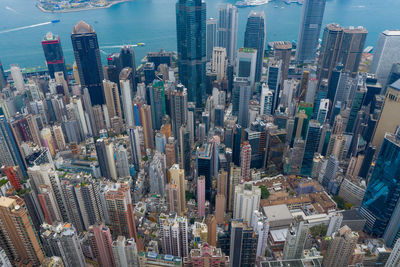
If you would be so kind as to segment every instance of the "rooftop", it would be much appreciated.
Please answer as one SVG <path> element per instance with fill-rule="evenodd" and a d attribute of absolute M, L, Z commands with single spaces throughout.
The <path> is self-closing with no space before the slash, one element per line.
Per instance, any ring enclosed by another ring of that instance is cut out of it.
<path fill-rule="evenodd" d="M 73 28 L 72 34 L 80 34 L 89 33 L 93 33 L 95 32 L 92 26 L 91 26 L 87 23 L 84 21 L 82 20 L 78 22 Z"/>
<path fill-rule="evenodd" d="M 266 215 L 269 221 L 274 221 L 283 220 L 292 219 L 292 215 L 289 210 L 287 206 L 288 205 L 282 204 L 280 205 L 276 205 L 263 207 L 264 214 Z"/>

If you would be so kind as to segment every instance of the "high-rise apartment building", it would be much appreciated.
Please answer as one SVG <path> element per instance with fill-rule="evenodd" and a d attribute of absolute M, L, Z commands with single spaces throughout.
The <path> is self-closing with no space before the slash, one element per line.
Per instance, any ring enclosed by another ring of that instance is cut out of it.
<path fill-rule="evenodd" d="M 258 211 L 260 203 L 261 195 L 261 189 L 257 186 L 255 186 L 250 183 L 246 183 L 235 186 L 234 199 L 233 219 L 240 219 L 247 223 L 249 226 L 253 225 L 253 215 L 254 211 Z"/>
<path fill-rule="evenodd" d="M 329 245 L 328 250 L 323 262 L 323 266 L 326 267 L 347 266 L 350 261 L 358 240 L 358 233 L 354 232 L 347 226 L 343 226 L 336 234 L 335 232 L 333 239 Z"/>
<path fill-rule="evenodd" d="M 235 59 L 236 55 L 237 45 L 238 23 L 238 11 L 237 7 L 230 4 L 222 5 L 218 8 L 218 13 L 219 15 L 218 20 L 217 35 L 218 33 L 217 42 L 217 46 L 225 48 L 226 50 L 229 64 L 234 64 Z"/>
<path fill-rule="evenodd" d="M 188 115 L 187 108 L 188 110 L 187 89 L 181 84 L 177 84 L 176 89 L 171 91 L 170 94 L 170 101 L 172 125 L 172 129 L 174 136 L 176 139 L 180 138 L 179 131 L 181 126 L 186 124 L 188 119 Z"/>
<path fill-rule="evenodd" d="M 217 81 L 220 82 L 224 79 L 226 75 L 227 61 L 227 56 L 226 49 L 222 47 L 214 47 L 213 51 L 212 60 L 212 71 L 217 74 Z"/>
<path fill-rule="evenodd" d="M 255 73 L 255 80 L 256 82 L 260 81 L 262 73 L 265 46 L 266 34 L 266 23 L 264 11 L 260 12 L 251 11 L 248 17 L 245 33 L 244 42 L 244 48 L 252 48 L 257 50 L 257 57 Z"/>
<path fill-rule="evenodd" d="M 214 266 L 216 267 L 229 266 L 229 256 L 227 256 L 222 252 L 220 248 L 217 248 L 206 243 L 200 244 L 198 249 L 192 249 L 187 257 L 183 258 L 183 266 L 187 267 L 195 265 L 199 267 Z"/>
<path fill-rule="evenodd" d="M 241 146 L 240 153 L 240 161 L 241 175 L 241 179 L 246 181 L 250 180 L 250 173 L 251 155 L 252 149 L 250 144 L 248 143 L 250 142 L 246 142 Z"/>
<path fill-rule="evenodd" d="M 283 253 L 283 257 L 285 260 L 290 259 L 301 259 L 303 256 L 304 245 L 309 234 L 309 226 L 306 222 L 302 221 L 295 221 L 295 223 L 288 229 L 288 233 L 286 235 L 286 239 L 284 248 Z"/>
<path fill-rule="evenodd" d="M 188 91 L 188 101 L 196 103 L 196 107 L 201 107 L 202 104 L 205 97 L 206 59 L 206 3 L 201 0 L 178 0 L 176 7 L 177 46 L 178 56 L 179 79 Z"/>
<path fill-rule="evenodd" d="M 326 4 L 326 0 L 304 0 L 300 24 L 298 36 L 297 40 L 298 40 L 296 51 L 296 61 L 305 63 L 312 62 L 315 60 L 318 44 L 318 40 L 320 36 L 321 27 Z"/>
<path fill-rule="evenodd" d="M 65 267 L 73 267 L 75 266 L 82 267 L 86 266 L 85 257 L 84 257 L 81 245 L 81 241 L 77 232 L 73 225 L 70 223 L 61 223 L 59 222 L 52 225 L 48 224 L 42 224 L 41 229 L 41 237 L 43 246 L 46 253 L 47 257 L 56 256 L 61 257 Z"/>
<path fill-rule="evenodd" d="M 178 200 L 179 200 L 177 205 L 179 208 L 177 212 L 178 214 L 182 215 L 186 212 L 186 208 L 185 185 L 185 171 L 182 169 L 180 169 L 178 164 L 174 164 L 169 170 L 169 174 L 170 180 L 173 184 L 176 184 L 179 190 L 178 189 L 179 196 Z"/>
<path fill-rule="evenodd" d="M 79 75 L 79 79 L 82 87 L 86 87 L 88 88 L 92 105 L 100 105 L 105 104 L 104 97 L 104 92 L 102 86 L 102 82 L 104 78 L 100 54 L 100 50 L 98 44 L 97 35 L 92 26 L 83 21 L 79 21 L 74 27 L 72 31 L 71 38 Z"/>
<path fill-rule="evenodd" d="M 42 45 L 48 68 L 50 76 L 54 79 L 55 77 L 54 73 L 57 72 L 62 72 L 64 76 L 65 79 L 67 79 L 67 75 L 66 70 L 64 57 L 63 52 L 61 45 L 59 36 L 54 34 L 50 32 L 48 32 L 42 41 Z"/>
<path fill-rule="evenodd" d="M 25 205 L 24 201 L 20 198 L 16 196 L 12 196 L 10 197 L 0 197 L 0 230 L 2 237 L 0 241 L 0 245 L 5 251 L 9 260 L 13 262 L 16 265 L 29 263 L 37 267 L 44 259 L 44 254 L 42 250 L 38 235 L 34 229 Z"/>
<path fill-rule="evenodd" d="M 206 184 L 205 178 L 204 176 L 200 176 L 198 177 L 197 188 L 197 204 L 199 217 L 204 217 L 205 215 L 205 182 Z"/>
<path fill-rule="evenodd" d="M 170 255 L 183 257 L 187 257 L 189 253 L 188 232 L 188 222 L 186 217 L 174 217 L 161 214 L 160 217 L 160 232 L 161 244 L 163 252 Z"/>
<path fill-rule="evenodd" d="M 138 266 L 138 252 L 136 244 L 134 239 L 133 238 L 127 239 L 123 236 L 118 236 L 118 238 L 112 242 L 112 248 L 115 264 L 116 266 L 125 267 L 134 267 Z"/>
<path fill-rule="evenodd" d="M 102 223 L 100 224 L 96 224 L 89 227 L 88 231 L 90 243 L 93 250 L 93 253 L 100 267 L 106 267 L 115 266 L 114 256 L 112 249 L 112 237 L 109 228 Z"/>

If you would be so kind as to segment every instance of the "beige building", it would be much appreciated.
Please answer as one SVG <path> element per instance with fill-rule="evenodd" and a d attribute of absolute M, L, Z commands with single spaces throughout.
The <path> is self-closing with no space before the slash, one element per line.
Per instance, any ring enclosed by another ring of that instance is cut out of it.
<path fill-rule="evenodd" d="M 347 266 L 350 262 L 352 260 L 352 256 L 356 247 L 357 242 L 359 237 L 357 233 L 352 231 L 349 227 L 345 225 L 334 235 L 333 239 L 330 244 L 326 255 L 324 259 L 323 266 L 328 267 Z"/>
<path fill-rule="evenodd" d="M 181 217 L 186 211 L 186 206 L 185 185 L 185 174 L 183 169 L 180 169 L 178 164 L 174 164 L 169 170 L 169 180 L 172 184 L 176 184 L 178 188 L 179 194 L 178 200 L 177 201 L 178 213 Z"/>
<path fill-rule="evenodd" d="M 12 196 L 10 197 L 0 197 L 0 228 L 2 231 L 3 235 L 0 241 L 0 245 L 5 251 L 10 261 L 14 261 L 14 265 L 16 265 L 28 262 L 34 266 L 39 266 L 44 259 L 44 255 L 40 245 L 39 239 L 32 225 L 32 223 L 26 210 L 25 203 L 22 199 L 16 196 Z"/>
<path fill-rule="evenodd" d="M 372 141 L 372 145 L 376 146 L 376 151 L 379 151 L 383 141 L 386 132 L 394 133 L 396 129 L 400 124 L 400 81 L 398 81 L 389 86 L 388 86 L 386 91 L 385 100 L 382 107 L 381 113 L 376 126 L 373 137 Z"/>

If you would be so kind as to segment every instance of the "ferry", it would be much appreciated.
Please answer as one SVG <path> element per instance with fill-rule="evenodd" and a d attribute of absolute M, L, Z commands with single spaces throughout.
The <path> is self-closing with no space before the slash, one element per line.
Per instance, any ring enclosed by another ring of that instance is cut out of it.
<path fill-rule="evenodd" d="M 373 46 L 368 46 L 362 51 L 365 53 L 371 53 L 373 49 Z"/>
<path fill-rule="evenodd" d="M 54 24 L 55 23 L 59 23 L 61 21 L 58 19 L 54 20 L 53 20 L 50 22 Z"/>
<path fill-rule="evenodd" d="M 258 6 L 266 4 L 270 1 L 268 0 L 245 0 L 243 1 L 239 1 L 234 4 L 238 7 L 247 7 Z"/>

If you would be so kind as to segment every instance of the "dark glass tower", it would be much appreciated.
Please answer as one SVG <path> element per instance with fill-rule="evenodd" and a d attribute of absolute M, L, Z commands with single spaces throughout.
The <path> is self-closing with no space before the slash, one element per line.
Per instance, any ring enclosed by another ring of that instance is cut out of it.
<path fill-rule="evenodd" d="M 257 50 L 257 56 L 255 76 L 255 82 L 260 81 L 262 72 L 262 65 L 264 56 L 266 33 L 265 16 L 264 12 L 258 12 L 252 11 L 249 15 L 246 26 L 244 41 L 244 47 L 248 48 L 252 48 Z"/>
<path fill-rule="evenodd" d="M 400 192 L 400 139 L 399 130 L 395 135 L 387 133 L 384 139 L 370 179 L 364 197 L 360 210 L 360 214 L 366 219 L 366 224 L 363 230 L 371 235 L 378 237 L 383 237 L 387 246 L 392 246 L 398 238 L 400 227 L 400 204 L 399 200 Z"/>
<path fill-rule="evenodd" d="M 67 80 L 67 76 L 65 64 L 64 57 L 59 37 L 58 35 L 54 35 L 50 32 L 46 34 L 46 35 L 42 41 L 42 45 L 44 53 L 50 76 L 54 79 L 55 78 L 54 73 L 57 72 L 63 72 L 64 74 L 65 79 Z"/>
<path fill-rule="evenodd" d="M 305 149 L 302 163 L 301 172 L 302 175 L 310 175 L 311 173 L 314 155 L 318 148 L 320 139 L 321 131 L 321 126 L 319 122 L 315 121 L 310 121 L 307 134 Z"/>
<path fill-rule="evenodd" d="M 178 54 L 179 79 L 183 85 L 187 88 L 188 94 L 188 101 L 196 103 L 196 107 L 201 107 L 205 97 L 206 75 L 206 4 L 201 0 L 178 0 L 176 7 L 177 46 Z"/>
<path fill-rule="evenodd" d="M 305 63 L 312 62 L 315 60 L 318 43 L 326 2 L 326 0 L 305 0 L 303 5 L 302 16 L 301 18 L 296 51 L 296 61 L 300 63 Z"/>
<path fill-rule="evenodd" d="M 98 44 L 97 35 L 92 26 L 83 21 L 81 21 L 74 26 L 71 36 L 72 43 L 80 80 L 82 87 L 86 87 L 88 88 L 92 105 L 100 105 L 105 104 L 104 92 L 102 86 L 102 82 L 104 78 L 103 73 L 100 52 Z"/>
<path fill-rule="evenodd" d="M 2 64 L 0 60 L 0 89 L 2 89 L 7 86 L 7 82 L 6 77 L 4 71 L 3 65 Z"/>

